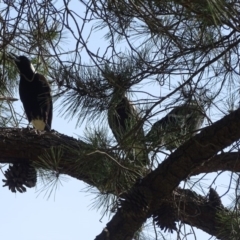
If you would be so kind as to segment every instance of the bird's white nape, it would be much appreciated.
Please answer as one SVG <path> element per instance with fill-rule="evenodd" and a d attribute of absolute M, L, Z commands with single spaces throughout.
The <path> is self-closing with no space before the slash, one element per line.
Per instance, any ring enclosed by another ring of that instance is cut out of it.
<path fill-rule="evenodd" d="M 31 123 L 34 127 L 36 130 L 43 131 L 44 130 L 46 125 L 44 121 L 41 119 L 35 119 L 31 121 Z"/>
<path fill-rule="evenodd" d="M 31 70 L 35 73 L 36 71 L 33 65 L 31 63 L 30 66 Z"/>

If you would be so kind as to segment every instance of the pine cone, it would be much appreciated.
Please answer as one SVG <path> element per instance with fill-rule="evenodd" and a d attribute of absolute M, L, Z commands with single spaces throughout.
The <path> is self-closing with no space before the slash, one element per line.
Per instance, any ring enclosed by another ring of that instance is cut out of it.
<path fill-rule="evenodd" d="M 165 233 L 168 229 L 169 232 L 173 233 L 173 230 L 177 231 L 176 225 L 175 220 L 176 222 L 176 211 L 172 203 L 170 202 L 166 202 L 161 205 L 161 206 L 153 215 L 153 220 L 155 221 L 156 225 L 160 227 L 160 229 L 164 231 Z"/>
<path fill-rule="evenodd" d="M 26 187 L 30 188 L 35 186 L 37 181 L 37 175 L 36 171 L 34 167 L 28 163 L 15 163 L 11 165 L 10 165 L 8 169 L 5 171 L 4 175 L 6 179 L 1 180 L 5 183 L 2 187 L 8 186 L 11 191 L 14 192 L 18 191 L 21 193 L 26 192 Z"/>

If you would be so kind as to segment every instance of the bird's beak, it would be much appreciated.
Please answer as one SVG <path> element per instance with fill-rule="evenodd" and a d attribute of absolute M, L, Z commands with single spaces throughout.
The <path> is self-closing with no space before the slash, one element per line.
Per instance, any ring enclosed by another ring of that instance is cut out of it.
<path fill-rule="evenodd" d="M 7 54 L 9 58 L 15 61 L 16 62 L 20 62 L 18 56 L 13 53 L 11 53 L 11 52 Z"/>

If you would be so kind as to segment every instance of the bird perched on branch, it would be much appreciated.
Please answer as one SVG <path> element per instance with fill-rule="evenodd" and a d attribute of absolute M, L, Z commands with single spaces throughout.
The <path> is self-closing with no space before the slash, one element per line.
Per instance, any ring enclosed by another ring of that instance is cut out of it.
<path fill-rule="evenodd" d="M 126 153 L 128 151 L 131 153 L 129 158 L 134 158 L 131 160 L 136 160 L 144 165 L 146 165 L 148 161 L 144 140 L 144 134 L 142 126 L 141 120 L 137 111 L 126 96 L 124 91 L 118 90 L 116 88 L 110 101 L 108 113 L 108 122 L 111 129 L 116 139 L 120 146 L 122 146 Z"/>
<path fill-rule="evenodd" d="M 51 130 L 52 114 L 52 105 L 51 90 L 46 78 L 42 75 L 36 72 L 30 61 L 27 57 L 23 56 L 17 56 L 10 52 L 9 56 L 15 63 L 20 73 L 19 93 L 28 121 L 33 125 L 36 130 L 41 131 L 45 130 L 50 131 Z M 22 193 L 26 191 L 26 187 L 30 188 L 35 186 L 37 181 L 37 173 L 34 167 L 31 162 L 27 163 L 15 163 L 11 165 L 5 173 L 4 186 L 8 186 L 11 191 L 14 192 L 18 191 Z"/>
<path fill-rule="evenodd" d="M 151 143 L 153 147 L 160 146 L 164 146 L 168 150 L 172 150 L 178 147 L 190 138 L 196 134 L 198 129 L 200 128 L 203 123 L 205 116 L 206 116 L 204 108 L 204 102 L 199 102 L 195 100 L 188 100 L 183 105 L 177 106 L 164 117 L 160 120 L 153 124 L 151 129 L 146 136 L 146 141 Z"/>
<path fill-rule="evenodd" d="M 20 73 L 19 93 L 28 121 L 33 125 L 36 130 L 43 131 L 43 130 L 47 131 L 51 131 L 52 113 L 52 105 L 51 90 L 46 78 L 42 75 L 36 72 L 33 66 L 28 58 L 24 56 L 17 56 L 10 52 L 9 57 L 13 59 Z"/>

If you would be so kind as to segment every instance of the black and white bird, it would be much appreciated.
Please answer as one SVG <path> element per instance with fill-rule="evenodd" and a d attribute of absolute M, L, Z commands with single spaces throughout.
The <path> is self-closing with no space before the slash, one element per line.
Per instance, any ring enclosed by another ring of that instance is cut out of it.
<path fill-rule="evenodd" d="M 28 58 L 24 56 L 17 56 L 10 52 L 9 57 L 13 59 L 20 73 L 19 93 L 28 121 L 33 125 L 36 130 L 43 131 L 43 130 L 47 131 L 51 131 L 52 114 L 53 108 L 52 103 L 51 90 L 47 80 L 44 76 L 36 72 L 33 66 Z"/>
<path fill-rule="evenodd" d="M 194 100 L 190 100 L 179 106 L 177 106 L 164 117 L 160 120 L 153 124 L 151 129 L 146 136 L 146 141 L 150 143 L 152 147 L 160 146 L 164 146 L 168 150 L 172 150 L 178 147 L 197 133 L 198 129 L 202 126 L 204 119 L 206 115 L 205 113 L 204 104 L 198 102 Z"/>
<path fill-rule="evenodd" d="M 136 160 L 144 165 L 147 164 L 148 160 L 146 149 L 144 141 L 144 133 L 138 111 L 136 109 L 125 95 L 125 92 L 120 90 L 115 90 L 109 104 L 108 117 L 108 122 L 113 134 L 120 145 L 125 151 L 130 151 L 130 157 L 134 159 L 131 160 Z"/>

